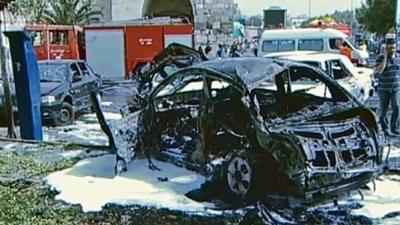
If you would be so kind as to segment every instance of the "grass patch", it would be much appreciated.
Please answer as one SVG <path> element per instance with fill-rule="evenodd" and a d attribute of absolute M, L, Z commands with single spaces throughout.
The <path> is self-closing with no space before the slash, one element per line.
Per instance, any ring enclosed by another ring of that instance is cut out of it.
<path fill-rule="evenodd" d="M 232 224 L 227 221 L 233 219 L 219 218 L 212 218 L 197 216 L 189 216 L 183 213 L 136 206 L 124 207 L 112 205 L 107 205 L 101 212 L 83 213 L 79 205 L 68 205 L 62 202 L 55 200 L 56 192 L 50 190 L 43 182 L 43 178 L 52 172 L 58 171 L 73 166 L 79 159 L 68 159 L 60 158 L 48 161 L 42 159 L 49 156 L 61 146 L 35 145 L 28 148 L 23 148 L 23 150 L 7 151 L 0 151 L 0 178 L 6 178 L 12 181 L 6 184 L 0 182 L 0 225 L 66 225 L 77 224 L 82 225 L 86 224 L 90 225 L 99 224 L 107 225 L 116 224 L 139 224 L 144 225 L 149 224 L 165 225 L 186 224 L 201 225 Z"/>

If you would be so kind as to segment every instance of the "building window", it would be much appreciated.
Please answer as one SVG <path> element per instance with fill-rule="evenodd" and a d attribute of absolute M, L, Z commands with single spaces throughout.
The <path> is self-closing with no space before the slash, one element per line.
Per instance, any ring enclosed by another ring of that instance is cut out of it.
<path fill-rule="evenodd" d="M 43 45 L 44 41 L 44 36 L 42 31 L 32 31 L 31 34 L 31 39 L 34 46 L 39 46 Z"/>
<path fill-rule="evenodd" d="M 58 30 L 54 30 L 56 31 L 50 31 L 50 44 L 53 45 L 68 45 L 69 43 L 69 38 L 68 31 Z"/>

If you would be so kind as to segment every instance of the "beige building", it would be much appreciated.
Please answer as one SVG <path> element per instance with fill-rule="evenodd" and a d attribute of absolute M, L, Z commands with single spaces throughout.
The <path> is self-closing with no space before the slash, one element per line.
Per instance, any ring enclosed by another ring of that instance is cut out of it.
<path fill-rule="evenodd" d="M 237 4 L 234 3 L 234 0 L 190 0 L 193 6 L 195 25 L 196 30 L 222 30 L 227 32 L 231 32 L 233 28 L 233 20 L 239 17 L 240 15 Z M 136 19 L 142 17 L 142 9 L 144 0 L 95 0 L 94 8 L 102 12 L 103 16 L 99 18 L 99 22 L 104 22 Z"/>
<path fill-rule="evenodd" d="M 107 22 L 112 20 L 112 0 L 93 0 L 93 8 L 94 10 L 102 12 L 102 16 L 99 16 L 97 21 L 95 22 Z"/>

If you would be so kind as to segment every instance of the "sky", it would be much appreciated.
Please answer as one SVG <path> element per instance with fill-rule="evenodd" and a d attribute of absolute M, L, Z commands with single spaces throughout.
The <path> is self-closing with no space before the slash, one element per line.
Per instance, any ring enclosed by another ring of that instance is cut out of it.
<path fill-rule="evenodd" d="M 353 8 L 360 7 L 362 0 L 234 0 L 235 3 L 238 3 L 240 9 L 244 15 L 261 15 L 263 14 L 262 10 L 268 8 L 272 6 L 279 6 L 287 9 L 287 13 L 292 16 L 305 15 L 309 15 L 309 1 L 311 8 L 311 17 L 316 16 L 323 15 L 328 13 L 332 13 L 336 10 L 342 11 L 346 10 L 350 10 L 353 2 Z"/>

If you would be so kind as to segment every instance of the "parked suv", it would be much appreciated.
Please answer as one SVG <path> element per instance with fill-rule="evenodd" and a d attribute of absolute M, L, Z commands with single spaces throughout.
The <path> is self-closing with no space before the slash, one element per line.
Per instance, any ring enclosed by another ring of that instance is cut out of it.
<path fill-rule="evenodd" d="M 91 107 L 90 98 L 90 92 L 100 92 L 101 82 L 100 77 L 94 73 L 92 69 L 83 61 L 77 60 L 47 60 L 45 61 L 39 61 L 38 66 L 39 66 L 41 93 L 41 107 L 42 119 L 44 123 L 59 126 L 69 125 L 74 121 L 75 113 L 83 111 Z M 1 88 L 0 93 L 0 114 L 4 115 L 5 108 L 3 91 Z M 13 96 L 13 105 L 16 106 L 16 101 L 14 84 L 11 82 L 11 92 Z M 17 110 L 15 107 L 14 109 L 15 113 Z"/>

